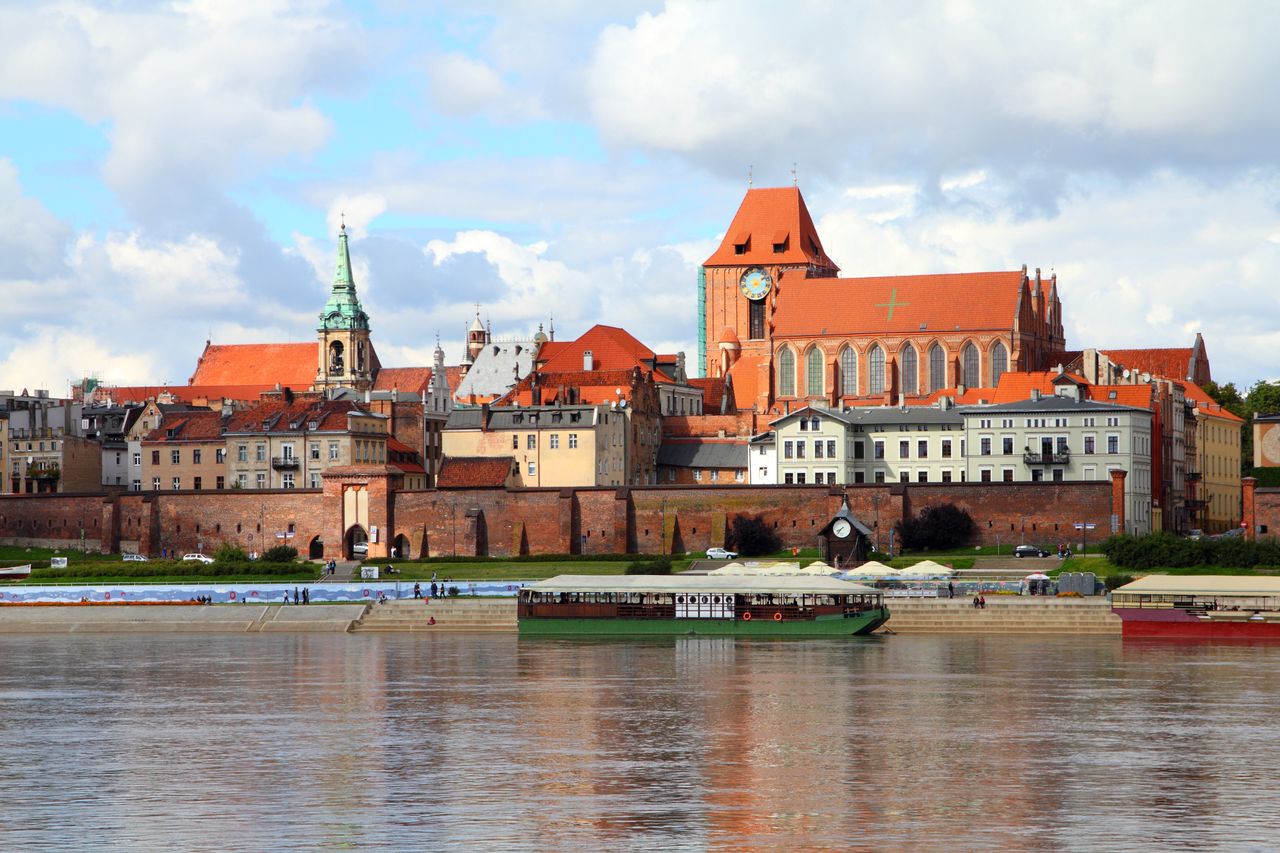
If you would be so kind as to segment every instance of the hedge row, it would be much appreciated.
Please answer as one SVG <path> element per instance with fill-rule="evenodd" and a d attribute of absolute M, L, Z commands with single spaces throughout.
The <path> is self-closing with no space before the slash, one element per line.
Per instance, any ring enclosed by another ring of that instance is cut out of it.
<path fill-rule="evenodd" d="M 1165 533 L 1156 533 L 1140 537 L 1112 536 L 1100 545 L 1110 563 L 1129 569 L 1146 570 L 1161 568 L 1183 568 L 1199 566 L 1216 566 L 1228 568 L 1249 568 L 1257 566 L 1280 566 L 1280 542 L 1273 538 L 1262 541 L 1248 541 L 1240 537 L 1192 540 Z"/>
<path fill-rule="evenodd" d="M 149 563 L 96 563 L 74 564 L 64 569 L 32 568 L 31 580 L 47 580 L 52 581 L 109 576 L 114 578 L 187 577 L 195 579 L 212 578 L 234 575 L 249 575 L 267 577 L 297 577 L 320 573 L 316 567 L 302 564 L 246 562 L 242 563 L 218 563 L 212 564 L 161 562 Z"/>
<path fill-rule="evenodd" d="M 394 565 L 424 565 L 458 563 L 534 563 L 587 561 L 592 562 L 630 562 L 638 560 L 659 560 L 661 555 L 613 554 L 585 554 L 553 555 L 525 555 L 514 557 L 472 556 L 443 556 L 424 559 L 380 558 L 369 562 L 390 562 Z"/>

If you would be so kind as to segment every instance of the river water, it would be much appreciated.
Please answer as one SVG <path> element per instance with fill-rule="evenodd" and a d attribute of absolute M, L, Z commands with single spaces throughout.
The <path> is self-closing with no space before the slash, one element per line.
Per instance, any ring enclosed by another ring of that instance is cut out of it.
<path fill-rule="evenodd" d="M 0 850 L 519 850 L 694 849 L 1133 850 L 1275 849 L 1280 843 L 1280 734 L 1276 725 L 1280 646 L 1121 641 L 1110 638 L 895 636 L 835 641 L 757 641 L 705 638 L 605 641 L 520 640 L 514 635 L 352 636 L 256 635 L 246 636 L 0 636 Z"/>

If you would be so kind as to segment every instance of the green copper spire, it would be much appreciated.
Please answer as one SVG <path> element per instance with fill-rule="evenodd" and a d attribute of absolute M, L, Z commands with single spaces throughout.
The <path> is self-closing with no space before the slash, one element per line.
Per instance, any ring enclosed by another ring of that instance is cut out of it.
<path fill-rule="evenodd" d="M 354 329 L 369 330 L 368 316 L 363 310 L 357 295 L 352 275 L 345 222 L 340 229 L 336 272 L 330 296 L 320 317 L 320 330 L 349 330 Z"/>

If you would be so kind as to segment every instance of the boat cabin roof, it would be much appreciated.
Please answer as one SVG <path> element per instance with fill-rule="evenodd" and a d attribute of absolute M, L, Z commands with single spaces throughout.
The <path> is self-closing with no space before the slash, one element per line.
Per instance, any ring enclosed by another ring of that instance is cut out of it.
<path fill-rule="evenodd" d="M 1162 595 L 1237 596 L 1280 596 L 1280 577 L 1215 575 L 1148 575 L 1113 590 L 1113 594 Z"/>
<path fill-rule="evenodd" d="M 795 577 L 777 576 L 761 577 L 739 576 L 688 575 L 656 576 L 562 575 L 527 585 L 523 589 L 546 593 L 576 592 L 595 593 L 618 593 L 637 592 L 683 593 L 694 592 L 747 594 L 766 593 L 842 595 L 857 594 L 881 594 L 876 588 L 823 576 L 805 576 Z"/>

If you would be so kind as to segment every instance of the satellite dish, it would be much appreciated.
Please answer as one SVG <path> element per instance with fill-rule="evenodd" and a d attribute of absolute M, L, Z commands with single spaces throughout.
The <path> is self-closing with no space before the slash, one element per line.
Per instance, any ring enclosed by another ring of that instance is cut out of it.
<path fill-rule="evenodd" d="M 1125 379 L 1129 379 L 1131 375 L 1131 371 L 1127 368 L 1123 370 L 1123 374 L 1122 374 Z"/>
<path fill-rule="evenodd" d="M 1151 373 L 1143 372 L 1140 378 L 1143 383 L 1149 383 L 1151 380 Z"/>
<path fill-rule="evenodd" d="M 623 390 L 619 387 L 615 388 L 615 392 L 616 396 L 621 397 L 623 394 Z"/>

